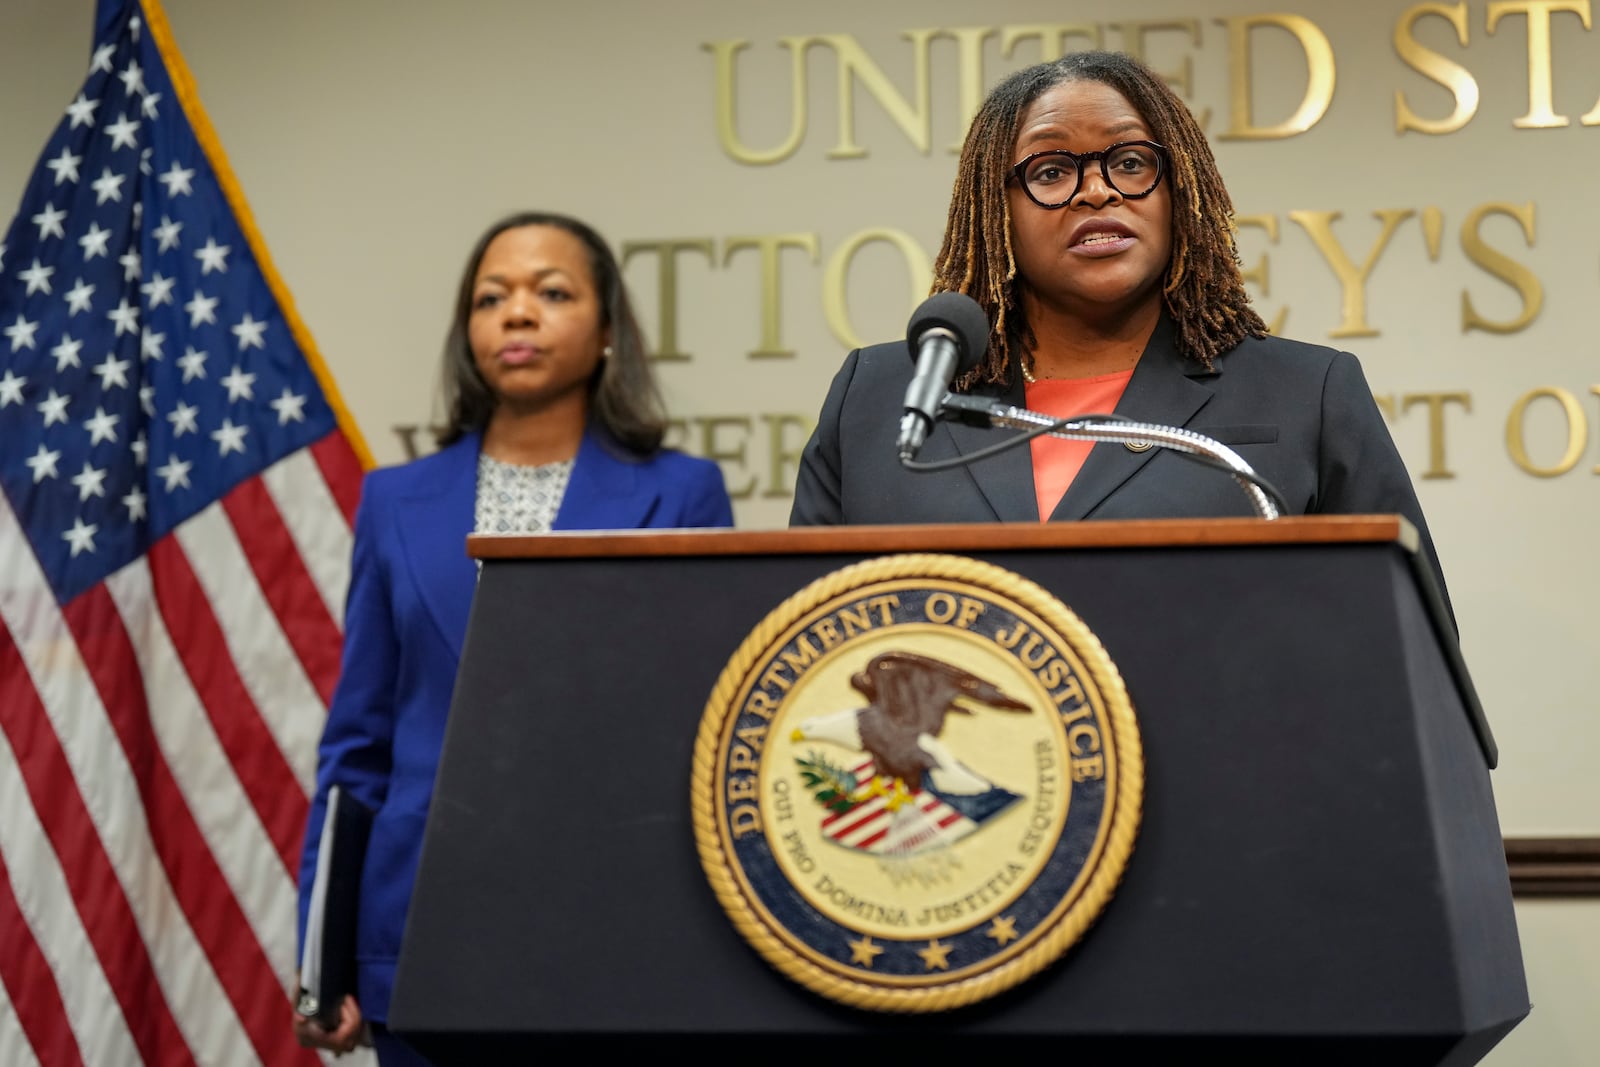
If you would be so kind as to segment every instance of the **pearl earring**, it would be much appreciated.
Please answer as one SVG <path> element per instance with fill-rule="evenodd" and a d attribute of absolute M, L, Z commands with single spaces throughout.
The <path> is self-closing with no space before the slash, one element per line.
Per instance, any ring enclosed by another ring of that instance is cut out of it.
<path fill-rule="evenodd" d="M 614 354 L 614 348 L 610 345 L 605 345 L 602 352 L 603 357 L 608 358 Z"/>

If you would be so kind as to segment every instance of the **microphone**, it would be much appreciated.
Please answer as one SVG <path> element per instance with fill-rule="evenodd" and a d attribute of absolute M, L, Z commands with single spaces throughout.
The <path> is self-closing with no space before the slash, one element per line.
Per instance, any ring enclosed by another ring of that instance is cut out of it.
<path fill-rule="evenodd" d="M 987 316 L 975 300 L 963 293 L 943 292 L 931 296 L 916 309 L 907 327 L 907 344 L 915 363 L 915 373 L 906 390 L 897 444 L 900 460 L 911 461 L 921 447 L 938 416 L 942 400 L 956 374 L 975 366 L 986 350 L 989 327 Z"/>

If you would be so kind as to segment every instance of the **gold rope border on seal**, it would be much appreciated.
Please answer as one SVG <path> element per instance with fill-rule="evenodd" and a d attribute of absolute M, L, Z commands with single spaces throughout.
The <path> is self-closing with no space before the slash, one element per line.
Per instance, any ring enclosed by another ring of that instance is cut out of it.
<path fill-rule="evenodd" d="M 1142 749 L 1136 718 L 1122 678 L 1096 635 L 1072 612 L 1042 586 L 995 565 L 963 557 L 928 553 L 910 553 L 857 562 L 818 579 L 773 609 L 746 638 L 722 672 L 707 701 L 695 743 L 691 779 L 691 813 L 699 857 L 709 883 L 739 933 L 779 972 L 829 999 L 855 1007 L 882 1012 L 932 1012 L 948 1010 L 985 1000 L 1032 977 L 1071 947 L 1101 913 L 1119 883 L 1134 846 L 1141 820 L 1144 777 Z M 1064 636 L 1082 660 L 1103 698 L 1114 743 L 1118 788 L 1111 800 L 1111 827 L 1105 851 L 1077 904 L 1026 952 L 989 971 L 945 985 L 913 989 L 888 988 L 840 977 L 794 954 L 756 914 L 739 887 L 723 845 L 715 813 L 723 728 L 729 716 L 738 714 L 732 703 L 753 664 L 794 620 L 839 595 L 869 583 L 906 578 L 939 578 L 984 587 L 1020 602 Z"/>

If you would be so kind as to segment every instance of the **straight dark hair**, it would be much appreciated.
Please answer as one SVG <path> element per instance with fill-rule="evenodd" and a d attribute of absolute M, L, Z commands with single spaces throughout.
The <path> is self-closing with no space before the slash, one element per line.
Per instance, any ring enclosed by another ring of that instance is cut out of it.
<path fill-rule="evenodd" d="M 1006 189 L 1022 115 L 1045 91 L 1068 81 L 1095 81 L 1117 90 L 1137 110 L 1170 157 L 1172 253 L 1163 280 L 1163 303 L 1176 324 L 1177 346 L 1184 355 L 1210 368 L 1215 358 L 1248 336 L 1261 337 L 1268 331 L 1245 291 L 1234 240 L 1233 206 L 1206 139 L 1187 107 L 1161 78 L 1133 57 L 1117 52 L 1084 51 L 1017 71 L 992 90 L 971 124 L 961 154 L 942 245 L 935 262 L 932 292 L 957 291 L 971 296 L 986 310 L 992 330 L 985 361 L 961 378 L 960 387 L 1006 380 L 1013 362 L 1021 360 L 1034 339 L 1017 288 L 1026 282 L 1017 272 Z"/>
<path fill-rule="evenodd" d="M 461 277 L 443 355 L 441 390 L 447 420 L 436 436 L 441 447 L 486 427 L 498 401 L 478 371 L 467 335 L 477 272 L 489 244 L 503 232 L 527 226 L 548 226 L 562 229 L 580 240 L 586 248 L 601 311 L 601 328 L 610 328 L 612 354 L 602 359 L 589 384 L 590 420 L 600 425 L 618 444 L 644 456 L 659 449 L 666 427 L 664 404 L 649 364 L 644 341 L 615 257 L 601 236 L 585 223 L 568 216 L 545 212 L 523 212 L 501 219 L 488 228 L 476 242 Z"/>

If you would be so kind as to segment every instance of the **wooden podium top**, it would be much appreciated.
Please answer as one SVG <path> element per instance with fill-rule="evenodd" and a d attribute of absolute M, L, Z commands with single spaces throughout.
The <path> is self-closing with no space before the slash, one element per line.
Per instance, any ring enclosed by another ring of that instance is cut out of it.
<path fill-rule="evenodd" d="M 1386 515 L 1291 516 L 1270 521 L 1256 518 L 1182 519 L 1056 523 L 978 523 L 974 524 L 816 527 L 758 531 L 718 530 L 634 530 L 607 532 L 560 532 L 536 535 L 469 535 L 467 554 L 478 559 L 795 554 L 918 551 L 977 551 L 1011 549 L 1074 549 L 1282 544 L 1393 543 L 1414 554 L 1418 548 L 1417 530 L 1402 516 Z"/>

